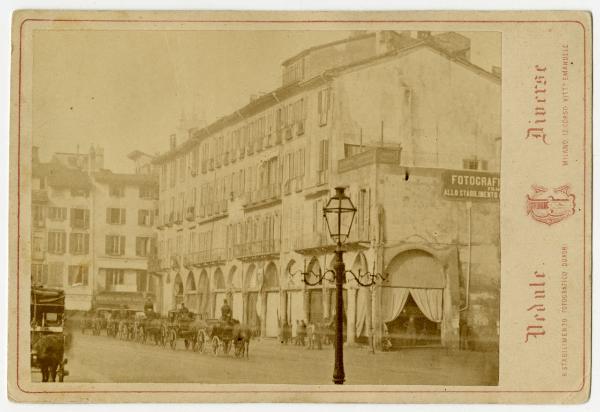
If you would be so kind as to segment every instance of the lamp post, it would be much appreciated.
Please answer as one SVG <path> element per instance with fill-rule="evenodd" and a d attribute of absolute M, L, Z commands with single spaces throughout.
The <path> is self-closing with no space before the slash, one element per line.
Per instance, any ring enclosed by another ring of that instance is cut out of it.
<path fill-rule="evenodd" d="M 332 269 L 317 273 L 307 270 L 305 262 L 304 270 L 300 270 L 303 282 L 310 286 L 321 285 L 324 278 L 336 285 L 335 351 L 333 379 L 334 384 L 343 384 L 345 380 L 343 353 L 343 318 L 344 314 L 343 293 L 343 286 L 346 280 L 346 274 L 351 274 L 358 284 L 366 287 L 375 285 L 377 277 L 385 279 L 382 275 L 369 272 L 361 273 L 360 268 L 357 275 L 351 270 L 346 270 L 343 260 L 343 245 L 349 237 L 354 217 L 357 210 L 352 203 L 350 198 L 346 196 L 344 187 L 336 187 L 334 194 L 323 209 L 323 216 L 326 221 L 329 234 L 336 245 L 335 250 L 335 262 Z M 296 275 L 289 268 L 290 277 Z M 367 282 L 363 280 L 367 276 Z"/>
<path fill-rule="evenodd" d="M 343 261 L 343 253 L 342 245 L 348 239 L 356 210 L 350 199 L 346 196 L 344 187 L 336 187 L 334 196 L 330 198 L 327 204 L 323 209 L 323 214 L 326 221 L 328 230 L 332 239 L 336 244 L 335 254 L 336 260 L 334 265 L 336 292 L 336 312 L 335 355 L 333 381 L 336 384 L 344 384 L 345 378 L 343 355 L 343 286 L 345 282 L 345 265 Z"/>

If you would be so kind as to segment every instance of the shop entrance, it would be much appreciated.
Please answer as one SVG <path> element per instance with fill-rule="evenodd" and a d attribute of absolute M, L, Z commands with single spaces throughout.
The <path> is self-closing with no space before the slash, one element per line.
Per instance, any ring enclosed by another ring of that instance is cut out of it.
<path fill-rule="evenodd" d="M 404 347 L 433 346 L 437 346 L 441 344 L 441 324 L 432 321 L 427 318 L 419 308 L 412 296 L 409 294 L 404 307 L 398 317 L 390 322 L 386 323 L 388 332 L 392 345 L 392 350 Z"/>

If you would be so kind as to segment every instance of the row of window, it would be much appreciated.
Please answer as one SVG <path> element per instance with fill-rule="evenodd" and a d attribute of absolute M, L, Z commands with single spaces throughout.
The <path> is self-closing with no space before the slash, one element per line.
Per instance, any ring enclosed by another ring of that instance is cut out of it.
<path fill-rule="evenodd" d="M 89 229 L 89 220 L 90 213 L 88 209 L 76 208 L 70 208 L 70 224 L 73 229 Z M 106 208 L 106 223 L 111 224 L 126 224 L 126 209 L 122 208 Z M 67 208 L 63 207 L 47 207 L 47 218 L 52 221 L 65 221 L 67 218 Z M 146 209 L 138 209 L 138 225 L 150 227 L 153 225 L 155 211 Z M 32 209 L 33 221 L 36 226 L 42 226 L 45 219 L 45 208 L 40 205 L 33 205 Z"/>
<path fill-rule="evenodd" d="M 45 264 L 31 264 L 31 278 L 32 284 L 39 284 L 51 287 L 64 287 L 64 271 L 65 265 L 61 262 L 53 262 Z M 67 265 L 67 285 L 72 287 L 79 286 L 87 286 L 89 283 L 89 265 Z M 105 274 L 104 281 L 104 289 L 110 291 L 116 286 L 125 284 L 125 269 L 103 269 Z M 156 291 L 156 284 L 152 280 L 147 272 L 139 269 L 136 273 L 136 290 L 139 292 Z"/>
<path fill-rule="evenodd" d="M 156 187 L 151 185 L 143 185 L 138 187 L 138 195 L 140 199 L 147 199 L 152 200 L 158 198 L 158 192 Z M 120 198 L 125 196 L 125 185 L 109 185 L 109 195 L 112 197 L 116 197 Z"/>
<path fill-rule="evenodd" d="M 31 278 L 32 284 L 39 284 L 51 287 L 63 287 L 64 267 L 66 266 L 61 262 L 54 262 L 46 264 L 31 264 Z M 67 282 L 68 286 L 84 286 L 88 285 L 89 271 L 88 265 L 69 265 Z"/>
<path fill-rule="evenodd" d="M 283 189 L 284 194 L 290 194 L 295 181 L 295 189 L 300 191 L 303 187 L 303 181 L 306 171 L 306 157 L 304 148 L 300 148 L 286 153 L 280 158 L 276 156 L 258 165 L 242 168 L 225 176 L 218 178 L 212 182 L 202 184 L 198 187 L 192 187 L 186 192 L 180 192 L 177 197 L 173 196 L 168 200 L 162 200 L 159 205 L 162 220 L 159 224 L 165 224 L 171 222 L 180 222 L 186 217 L 204 216 L 207 207 L 213 204 L 246 196 L 247 203 L 252 203 L 278 197 Z M 319 148 L 319 159 L 317 170 L 318 184 L 327 183 L 326 174 L 328 168 L 329 150 L 328 140 L 321 140 Z"/>
<path fill-rule="evenodd" d="M 90 235 L 86 233 L 69 233 L 69 253 L 75 255 L 82 255 L 89 254 L 89 239 Z M 49 231 L 47 241 L 47 252 L 54 254 L 64 254 L 67 249 L 67 237 L 65 231 Z M 121 256 L 125 254 L 125 236 L 117 235 L 107 235 L 105 238 L 105 254 L 113 256 Z M 136 256 L 145 257 L 151 253 L 153 245 L 153 237 L 138 236 L 136 239 Z M 41 244 L 35 241 L 40 239 L 34 237 L 34 251 L 41 251 Z"/>
<path fill-rule="evenodd" d="M 298 136 L 304 134 L 307 109 L 307 98 L 300 99 L 270 110 L 264 114 L 220 136 L 208 139 L 192 150 L 176 159 L 162 165 L 160 180 L 162 191 L 169 187 L 174 187 L 178 181 L 183 182 L 188 174 L 193 177 L 206 172 L 222 165 L 226 165 L 262 149 L 271 145 L 282 143 L 283 139 L 292 139 L 294 131 Z M 318 92 L 317 103 L 317 110 L 318 122 L 320 126 L 326 125 L 330 106 L 330 89 L 325 89 Z"/>
<path fill-rule="evenodd" d="M 127 212 L 125 208 L 106 208 L 106 223 L 114 225 L 122 225 L 126 224 L 126 218 Z M 139 226 L 144 226 L 151 227 L 154 222 L 154 217 L 155 211 L 146 209 L 138 209 L 138 218 L 137 222 Z"/>
<path fill-rule="evenodd" d="M 46 218 L 52 221 L 65 221 L 67 218 L 67 207 L 50 207 L 46 208 L 41 205 L 34 204 L 32 207 L 32 218 L 35 226 L 39 227 L 44 225 Z M 89 209 L 83 208 L 70 208 L 70 224 L 73 229 L 89 229 Z"/>

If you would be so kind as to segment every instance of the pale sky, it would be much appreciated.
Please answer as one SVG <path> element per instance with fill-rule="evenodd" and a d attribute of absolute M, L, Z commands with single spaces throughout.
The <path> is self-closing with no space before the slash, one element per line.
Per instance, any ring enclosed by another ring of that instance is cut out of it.
<path fill-rule="evenodd" d="M 41 161 L 47 160 L 55 152 L 74 152 L 78 143 L 81 151 L 87 151 L 92 143 L 105 147 L 105 167 L 120 172 L 128 172 L 134 169 L 126 154 L 137 149 L 153 154 L 168 150 L 169 135 L 174 133 L 183 112 L 189 117 L 195 116 L 209 123 L 239 108 L 249 102 L 251 95 L 273 90 L 281 85 L 281 62 L 308 47 L 348 37 L 348 31 L 101 31 L 39 30 L 34 36 L 33 105 L 33 144 L 40 146 Z M 489 71 L 493 65 L 501 66 L 501 34 L 489 32 L 461 33 L 471 38 L 471 61 Z"/>

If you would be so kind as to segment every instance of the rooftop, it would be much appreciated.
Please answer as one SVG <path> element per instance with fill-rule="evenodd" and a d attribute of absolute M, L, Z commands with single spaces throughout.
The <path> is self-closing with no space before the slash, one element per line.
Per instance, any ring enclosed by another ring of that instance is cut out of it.
<path fill-rule="evenodd" d="M 496 73 L 489 72 L 458 55 L 468 48 L 469 39 L 457 33 L 450 32 L 427 36 L 417 39 L 390 31 L 393 35 L 392 43 L 394 47 L 391 51 L 347 64 L 326 70 L 319 75 L 307 80 L 290 84 L 280 87 L 253 100 L 241 108 L 228 115 L 222 117 L 203 128 L 194 130 L 191 137 L 176 147 L 155 157 L 151 163 L 160 164 L 171 159 L 178 154 L 185 152 L 198 144 L 204 139 L 240 121 L 272 106 L 287 98 L 325 83 L 347 70 L 360 66 L 387 59 L 400 53 L 409 53 L 423 47 L 427 47 L 436 51 L 447 58 L 467 68 L 492 81 L 500 82 L 502 78 Z M 364 35 L 354 36 L 349 38 L 312 47 L 303 51 L 284 62 L 285 65 L 312 51 L 343 43 L 366 38 L 375 35 L 375 33 L 368 33 Z"/>

